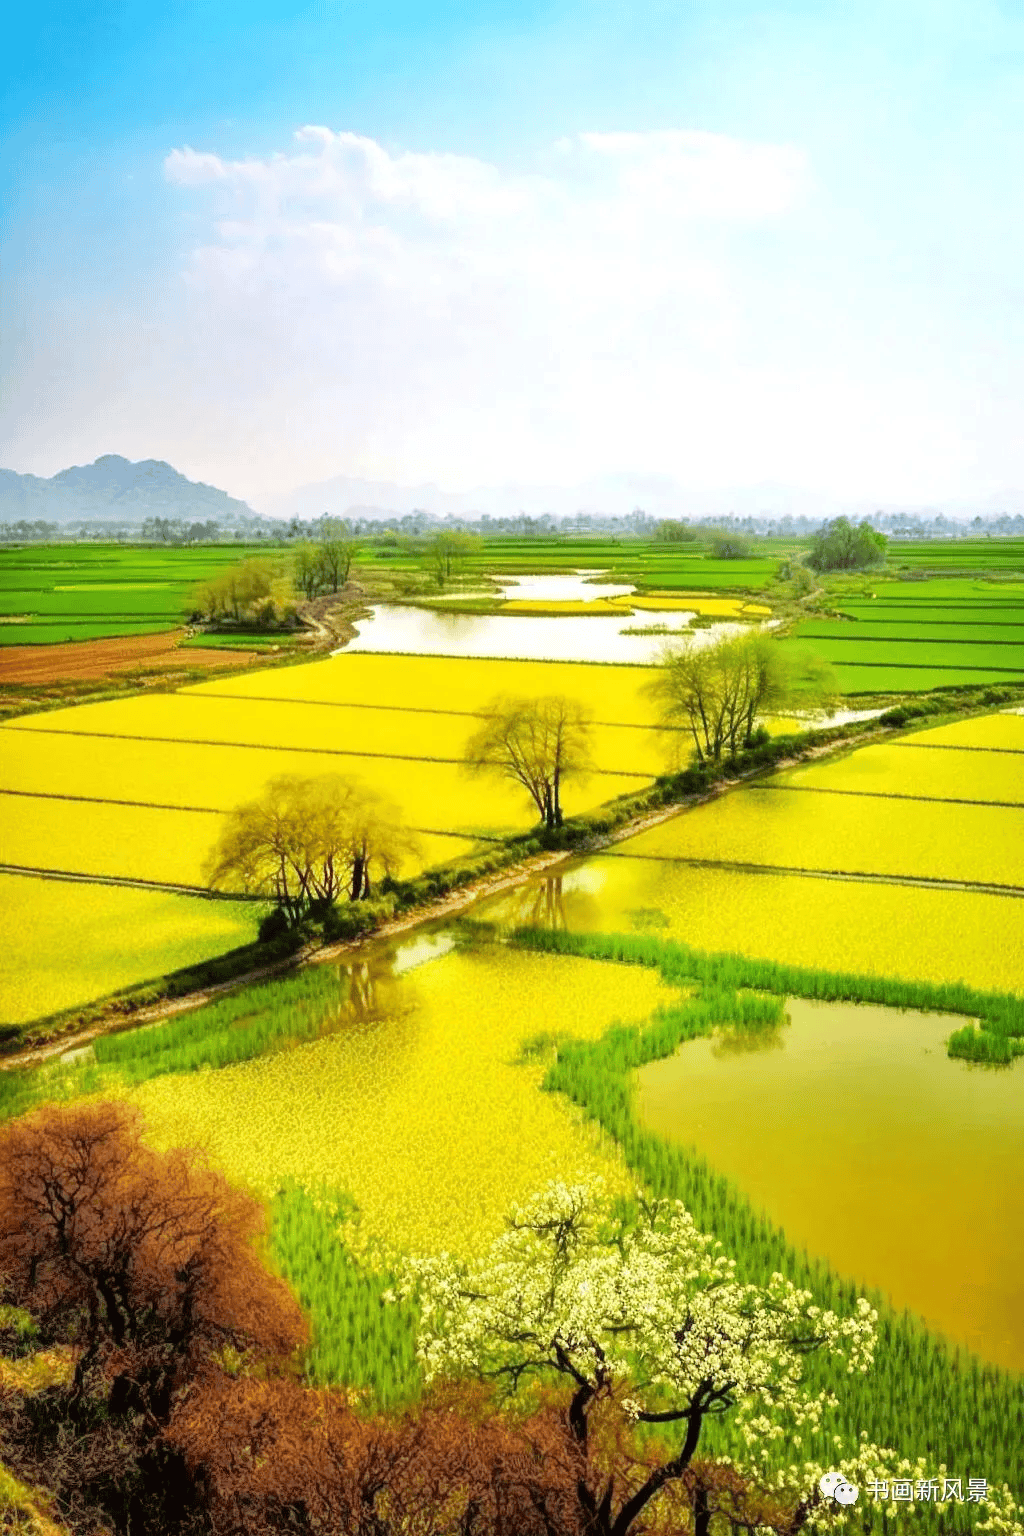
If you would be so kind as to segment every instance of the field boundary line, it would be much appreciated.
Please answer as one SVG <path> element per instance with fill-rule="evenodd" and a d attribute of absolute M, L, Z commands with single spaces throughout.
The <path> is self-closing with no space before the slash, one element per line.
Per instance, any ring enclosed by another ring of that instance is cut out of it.
<path fill-rule="evenodd" d="M 809 785 L 789 785 L 762 783 L 754 783 L 747 787 L 760 792 L 796 792 L 829 794 L 890 800 L 917 801 L 927 803 L 972 806 L 987 808 L 1007 808 L 1024 809 L 1024 801 L 979 800 L 963 797 L 932 795 L 916 795 L 893 792 L 858 790 L 838 787 Z"/>
<path fill-rule="evenodd" d="M 432 763 L 448 766 L 463 766 L 464 760 L 460 758 L 444 758 L 405 754 L 359 751 L 352 749 L 307 746 L 299 747 L 272 744 L 189 738 L 40 727 L 12 723 L 8 728 L 27 734 L 48 734 L 60 737 L 139 742 L 148 744 L 210 747 L 264 752 L 275 751 L 320 755 L 369 758 L 379 760 L 420 763 Z M 636 778 L 649 783 L 654 781 L 656 774 L 624 769 L 594 768 L 587 771 L 592 775 Z"/>
<path fill-rule="evenodd" d="M 897 740 L 888 744 L 896 747 L 928 750 L 973 752 L 980 753 L 991 753 L 1009 755 L 1024 755 L 1024 748 L 997 747 L 951 743 L 943 743 Z"/>
<path fill-rule="evenodd" d="M 998 677 L 1024 675 L 1024 667 L 1002 666 L 983 667 L 960 663 L 924 662 L 915 663 L 901 660 L 883 661 L 861 661 L 842 658 L 835 661 L 836 666 L 900 670 L 937 670 L 994 674 Z M 900 640 L 887 641 L 881 638 L 859 637 L 861 644 L 877 644 L 898 646 L 904 642 Z M 814 637 L 795 635 L 795 639 L 800 640 Z M 942 641 L 930 642 L 941 647 Z M 825 637 L 830 640 L 836 637 Z"/>
<path fill-rule="evenodd" d="M 227 690 L 207 691 L 201 683 L 175 691 L 182 696 L 201 698 L 221 698 L 244 702 L 263 702 L 275 704 L 288 704 L 319 708 L 364 709 L 396 714 L 413 713 L 475 719 L 496 718 L 482 711 L 438 709 L 424 706 L 386 705 L 347 700 L 320 700 L 290 697 L 277 697 L 234 692 Z M 594 720 L 587 723 L 600 727 L 626 728 L 646 731 L 673 732 L 690 735 L 689 726 L 671 726 L 652 723 L 648 725 L 636 721 Z"/>
<path fill-rule="evenodd" d="M 34 791 L 6 788 L 0 788 L 0 795 L 91 804 L 111 805 L 129 808 L 141 808 L 177 812 L 195 812 L 199 814 L 225 815 L 229 812 L 206 806 L 187 806 L 104 797 L 41 791 Z"/>
<path fill-rule="evenodd" d="M 243 893 L 220 892 L 206 887 L 149 880 L 143 878 L 78 872 L 4 863 L 0 863 L 0 874 L 37 878 L 69 883 L 79 883 L 147 890 L 220 901 L 268 902 L 268 897 Z"/>
<path fill-rule="evenodd" d="M 804 631 L 797 637 L 802 640 L 816 639 L 832 643 L 856 643 L 865 645 L 873 643 L 902 645 L 911 644 L 943 646 L 948 642 L 943 638 L 938 639 L 920 636 L 904 636 L 892 637 L 851 634 L 815 634 L 809 631 Z M 1009 640 L 988 638 L 975 640 L 961 638 L 954 643 L 959 646 L 1011 646 L 1018 650 L 1022 642 Z M 1010 666 L 1004 670 L 1020 670 Z M 1005 627 L 1024 627 L 1020 625 L 1008 625 Z M 915 664 L 907 663 L 907 665 L 926 665 L 921 663 Z"/>
<path fill-rule="evenodd" d="M 789 876 L 860 883 L 913 886 L 928 889 L 953 890 L 1018 898 L 1024 897 L 1024 886 L 923 876 L 898 875 L 861 871 L 834 871 L 804 867 L 784 866 L 737 861 L 703 859 L 677 855 L 626 853 L 617 853 L 608 856 L 620 859 L 677 864 L 689 867 L 744 873 Z"/>
<path fill-rule="evenodd" d="M 231 810 L 200 806 L 183 806 L 140 801 L 39 791 L 0 788 L 0 795 L 81 803 L 120 806 L 130 808 L 153 809 L 176 812 L 195 812 L 200 814 L 231 815 Z M 504 838 L 496 834 L 486 834 L 439 828 L 412 826 L 407 830 L 424 835 L 452 838 L 469 843 L 485 842 L 503 843 Z"/>

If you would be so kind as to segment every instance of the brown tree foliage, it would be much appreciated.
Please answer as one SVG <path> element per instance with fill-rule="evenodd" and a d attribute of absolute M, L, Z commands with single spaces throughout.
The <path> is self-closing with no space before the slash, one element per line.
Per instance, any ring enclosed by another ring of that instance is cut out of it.
<path fill-rule="evenodd" d="M 434 1398 L 396 1419 L 358 1414 L 341 1393 L 304 1389 L 291 1380 L 222 1379 L 208 1382 L 176 1414 L 168 1434 L 205 1491 L 215 1532 L 243 1536 L 290 1530 L 344 1532 L 348 1536 L 558 1536 L 582 1536 L 575 1487 L 582 1466 L 560 1413 L 546 1405 L 524 1422 L 508 1423 L 495 1414 L 487 1390 L 472 1388 Z"/>
<path fill-rule="evenodd" d="M 82 1395 L 91 1372 L 108 1382 L 112 1413 L 130 1407 L 158 1423 L 168 1416 L 175 1387 L 224 1346 L 276 1357 L 290 1354 L 304 1337 L 303 1317 L 285 1285 L 262 1266 L 254 1245 L 263 1232 L 263 1208 L 186 1150 L 157 1155 L 143 1143 L 139 1114 L 120 1104 L 99 1103 L 41 1109 L 0 1129 L 0 1271 L 8 1298 L 36 1319 L 41 1340 L 70 1342 L 76 1349 L 75 1394 Z"/>

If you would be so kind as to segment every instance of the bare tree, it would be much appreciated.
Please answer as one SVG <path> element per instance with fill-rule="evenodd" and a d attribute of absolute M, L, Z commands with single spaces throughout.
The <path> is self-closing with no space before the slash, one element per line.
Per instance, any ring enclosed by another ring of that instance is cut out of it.
<path fill-rule="evenodd" d="M 690 729 L 698 762 L 719 761 L 726 750 L 732 755 L 750 745 L 760 717 L 791 704 L 830 706 L 834 685 L 828 667 L 817 658 L 803 657 L 794 665 L 776 641 L 763 633 L 727 639 L 707 648 L 667 649 L 651 689 L 660 707 L 663 724 L 674 729 L 683 721 Z"/>
<path fill-rule="evenodd" d="M 492 772 L 513 780 L 528 791 L 548 831 L 562 825 L 561 787 L 568 778 L 584 776 L 590 769 L 589 720 L 580 703 L 558 695 L 532 699 L 498 698 L 486 707 L 487 721 L 469 740 L 464 751 L 464 764 L 470 772 Z"/>
<path fill-rule="evenodd" d="M 373 882 L 383 874 L 394 874 L 416 849 L 416 839 L 402 827 L 399 810 L 357 782 L 330 775 L 308 778 L 286 775 L 270 781 L 260 798 L 243 804 L 230 813 L 218 841 L 204 865 L 204 875 L 211 887 L 270 896 L 294 924 L 313 902 L 334 902 L 344 895 L 354 901 L 372 896 Z"/>

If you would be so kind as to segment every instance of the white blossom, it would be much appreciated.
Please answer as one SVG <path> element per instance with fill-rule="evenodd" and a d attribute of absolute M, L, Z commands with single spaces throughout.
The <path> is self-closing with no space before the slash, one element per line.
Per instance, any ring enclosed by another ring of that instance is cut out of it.
<path fill-rule="evenodd" d="M 418 1349 L 427 1378 L 474 1374 L 505 1381 L 513 1392 L 535 1372 L 556 1370 L 593 1394 L 614 1397 L 628 1384 L 629 1395 L 619 1405 L 631 1419 L 691 1419 L 736 1410 L 742 1434 L 749 1443 L 776 1438 L 782 1413 L 790 1424 L 816 1426 L 831 1400 L 828 1394 L 809 1394 L 802 1385 L 805 1354 L 820 1348 L 841 1359 L 849 1372 L 867 1370 L 874 1350 L 876 1314 L 863 1298 L 847 1318 L 814 1304 L 812 1296 L 777 1273 L 763 1286 L 740 1282 L 716 1240 L 700 1231 L 681 1202 L 639 1200 L 639 1215 L 634 1220 L 613 1219 L 602 1204 L 600 1189 L 555 1182 L 510 1216 L 508 1228 L 481 1259 L 467 1264 L 448 1257 L 408 1261 L 399 1284 L 401 1294 L 418 1296 L 422 1318 Z"/>

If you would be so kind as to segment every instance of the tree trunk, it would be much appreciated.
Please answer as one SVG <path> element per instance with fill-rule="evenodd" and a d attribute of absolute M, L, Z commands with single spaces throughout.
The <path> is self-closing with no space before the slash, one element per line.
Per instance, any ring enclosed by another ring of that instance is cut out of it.
<path fill-rule="evenodd" d="M 694 1512 L 694 1536 L 709 1536 L 710 1524 L 710 1512 L 707 1488 L 703 1483 L 699 1483 L 695 1491 Z"/>

